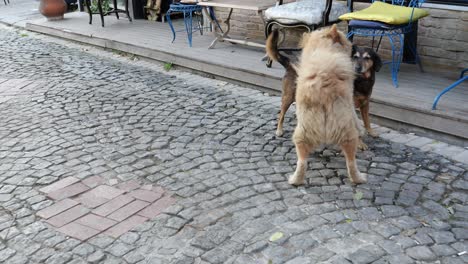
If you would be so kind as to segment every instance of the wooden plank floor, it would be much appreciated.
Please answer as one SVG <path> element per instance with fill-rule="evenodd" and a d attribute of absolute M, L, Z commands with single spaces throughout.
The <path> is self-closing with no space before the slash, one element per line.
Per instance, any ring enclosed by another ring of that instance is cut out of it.
<path fill-rule="evenodd" d="M 104 47 L 122 50 L 162 61 L 171 62 L 175 64 L 223 77 L 279 91 L 281 87 L 280 81 L 284 71 L 276 62 L 271 69 L 267 68 L 261 59 L 265 53 L 260 49 L 253 49 L 240 45 L 234 45 L 227 43 L 218 43 L 215 49 L 207 49 L 214 37 L 209 31 L 202 36 L 196 31 L 193 35 L 193 47 L 189 48 L 185 31 L 177 32 L 177 39 L 171 44 L 172 34 L 167 23 L 151 22 L 144 20 L 137 20 L 131 23 L 125 18 L 117 20 L 113 17 L 105 17 L 106 26 L 102 29 L 98 15 L 94 17 L 94 24 L 89 26 L 87 13 L 72 13 L 66 15 L 66 19 L 61 21 L 47 21 L 43 19 L 27 24 L 28 29 L 92 44 Z M 459 73 L 453 72 L 446 72 L 436 69 L 426 69 L 425 73 L 419 72 L 418 66 L 403 64 L 399 77 L 400 88 L 395 88 L 392 84 L 389 66 L 384 66 L 377 76 L 377 82 L 374 88 L 373 100 L 382 104 L 390 105 L 395 109 L 402 108 L 403 112 L 395 112 L 391 118 L 402 122 L 413 123 L 412 118 L 405 117 L 412 111 L 439 118 L 452 120 L 459 129 L 454 135 L 464 138 L 468 138 L 468 109 L 468 82 L 464 83 L 442 97 L 435 112 L 431 110 L 432 102 L 437 93 L 457 79 Z M 184 29 L 180 19 L 175 22 L 178 31 Z M 442 122 L 436 130 L 442 131 L 447 124 Z M 378 109 L 371 109 L 371 113 L 379 115 Z M 426 123 L 432 121 L 427 117 Z"/>

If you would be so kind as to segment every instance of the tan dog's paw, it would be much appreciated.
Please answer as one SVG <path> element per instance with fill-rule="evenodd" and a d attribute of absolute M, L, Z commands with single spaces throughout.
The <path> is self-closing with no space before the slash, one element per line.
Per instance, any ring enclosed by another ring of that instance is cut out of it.
<path fill-rule="evenodd" d="M 362 175 L 359 171 L 357 171 L 353 174 L 355 175 L 350 175 L 351 181 L 354 184 L 360 184 L 367 183 L 367 174 L 363 173 Z"/>
<path fill-rule="evenodd" d="M 370 136 L 375 138 L 379 136 L 379 134 L 374 131 L 375 130 L 370 129 L 368 130 L 367 131 L 367 132 Z"/>
<path fill-rule="evenodd" d="M 364 151 L 368 149 L 368 146 L 361 140 L 363 139 L 359 139 L 359 141 L 358 146 L 357 146 L 359 150 Z"/>
<path fill-rule="evenodd" d="M 299 186 L 304 184 L 304 178 L 302 177 L 298 177 L 295 172 L 295 174 L 291 175 L 288 180 L 288 182 L 290 185 Z"/>
<path fill-rule="evenodd" d="M 276 136 L 278 137 L 282 137 L 284 133 L 282 129 L 277 129 L 276 132 Z"/>

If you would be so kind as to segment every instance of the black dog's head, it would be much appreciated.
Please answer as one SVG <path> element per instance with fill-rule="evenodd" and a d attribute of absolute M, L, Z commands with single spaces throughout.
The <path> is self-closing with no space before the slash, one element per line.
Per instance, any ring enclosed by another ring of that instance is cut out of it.
<path fill-rule="evenodd" d="M 364 48 L 353 45 L 352 48 L 352 60 L 355 71 L 358 74 L 365 74 L 372 71 L 378 72 L 382 66 L 382 62 L 378 54 L 373 50 L 369 48 Z"/>

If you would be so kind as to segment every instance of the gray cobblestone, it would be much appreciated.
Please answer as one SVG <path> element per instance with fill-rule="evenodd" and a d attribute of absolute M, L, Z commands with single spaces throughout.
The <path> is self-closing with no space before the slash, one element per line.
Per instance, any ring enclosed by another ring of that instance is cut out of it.
<path fill-rule="evenodd" d="M 436 257 L 428 247 L 424 246 L 415 246 L 417 247 L 408 248 L 406 252 L 407 252 L 410 257 L 417 260 L 428 261 L 430 261 L 436 259 Z"/>

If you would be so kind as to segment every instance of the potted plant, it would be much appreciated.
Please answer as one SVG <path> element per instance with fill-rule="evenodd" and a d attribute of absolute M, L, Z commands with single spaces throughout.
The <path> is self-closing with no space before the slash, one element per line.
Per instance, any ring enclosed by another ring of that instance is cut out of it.
<path fill-rule="evenodd" d="M 56 20 L 60 20 L 64 18 L 64 14 L 67 10 L 67 5 L 65 1 L 63 0 L 40 0 L 40 4 L 39 9 L 40 13 L 46 17 L 49 21 Z"/>

